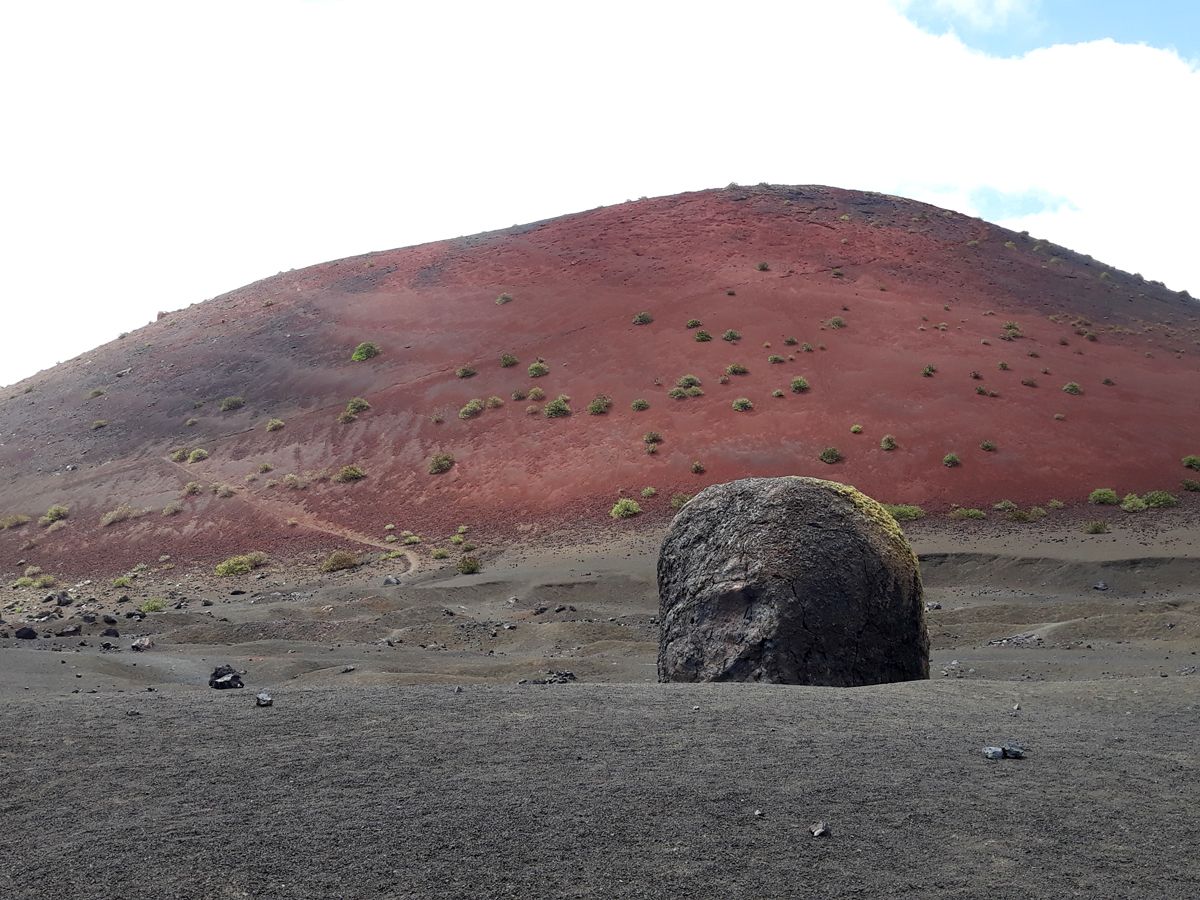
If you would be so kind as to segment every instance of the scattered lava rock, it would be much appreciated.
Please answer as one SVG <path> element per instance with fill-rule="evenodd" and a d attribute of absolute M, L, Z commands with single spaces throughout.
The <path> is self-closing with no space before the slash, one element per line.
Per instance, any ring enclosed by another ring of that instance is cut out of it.
<path fill-rule="evenodd" d="M 119 638 L 120 636 L 119 630 L 114 627 L 107 627 L 101 633 L 101 637 L 106 637 Z"/>
<path fill-rule="evenodd" d="M 23 640 L 29 640 L 36 639 L 38 636 L 37 631 L 31 627 L 26 626 L 16 629 L 15 634 L 15 638 Z"/>
<path fill-rule="evenodd" d="M 553 684 L 563 684 L 576 681 L 577 679 L 574 673 L 569 671 L 548 670 L 546 677 L 535 679 L 523 679 L 518 683 L 523 684 L 534 684 L 538 685 Z"/>
<path fill-rule="evenodd" d="M 679 511 L 662 543 L 658 564 L 661 625 L 658 664 L 659 681 L 758 681 L 790 684 L 853 686 L 929 678 L 929 646 L 917 560 L 895 521 L 877 502 L 844 485 L 808 477 L 744 478 L 705 489 Z"/>
<path fill-rule="evenodd" d="M 261 692 L 256 695 L 256 707 L 269 707 L 273 705 L 273 698 L 268 692 Z"/>
<path fill-rule="evenodd" d="M 210 687 L 218 690 L 243 688 L 244 684 L 240 673 L 230 665 L 225 665 L 215 668 L 208 682 Z"/>
<path fill-rule="evenodd" d="M 81 625 L 77 623 L 67 626 L 55 632 L 57 637 L 67 637 L 79 635 L 81 632 Z"/>

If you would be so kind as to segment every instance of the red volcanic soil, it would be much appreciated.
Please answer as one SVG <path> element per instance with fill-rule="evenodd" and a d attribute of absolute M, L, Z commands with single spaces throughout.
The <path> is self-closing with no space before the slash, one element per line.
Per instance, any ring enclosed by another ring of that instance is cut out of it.
<path fill-rule="evenodd" d="M 387 523 L 422 534 L 426 551 L 464 522 L 481 541 L 543 533 L 573 524 L 626 527 L 607 518 L 614 500 L 653 485 L 658 495 L 642 502 L 643 516 L 669 516 L 671 496 L 744 475 L 809 474 L 848 482 L 886 502 L 919 503 L 932 510 L 1014 501 L 1080 503 L 1098 485 L 1124 492 L 1179 488 L 1182 456 L 1199 452 L 1200 303 L 1047 242 L 903 198 L 826 188 L 763 187 L 714 190 L 623 204 L 497 232 L 356 257 L 277 275 L 181 311 L 22 383 L 0 405 L 0 515 L 40 515 L 53 502 L 70 507 L 69 519 L 53 531 L 30 524 L 0 532 L 0 560 L 9 568 L 21 558 L 58 573 L 107 574 L 169 554 L 177 561 L 205 561 L 256 548 L 299 559 L 358 542 L 382 547 Z M 533 388 L 570 396 L 571 416 L 551 419 L 513 394 Z M 457 413 L 469 400 L 496 396 L 505 403 L 466 420 Z M 104 528 L 100 516 L 122 504 L 148 513 Z M 669 398 L 677 378 L 699 377 L 703 396 Z M 202 463 L 171 463 L 171 450 L 201 447 L 210 454 Z M 344 465 L 359 465 L 367 477 L 345 485 L 327 478 Z M 381 355 L 359 363 L 349 357 L 360 341 L 376 342 Z M 354 396 L 371 403 L 352 423 L 337 418 Z M 454 456 L 453 469 L 431 476 L 428 461 L 439 452 Z M 613 399 L 607 414 L 588 415 L 587 404 L 601 394 Z M 844 460 L 828 466 L 817 459 L 826 447 L 838 447 Z M 217 404 L 226 396 L 244 397 L 244 407 L 222 413 Z M 530 379 L 526 367 L 541 357 L 550 374 Z M 646 454 L 643 434 L 661 433 L 657 454 Z M 693 318 L 715 339 L 697 343 Z M 204 492 L 180 498 L 188 481 L 199 482 Z M 749 370 L 720 383 L 732 363 Z M 161 509 L 177 499 L 183 511 L 163 516 Z M 896 450 L 879 448 L 884 434 L 895 436 Z M 796 377 L 807 379 L 809 391 L 791 392 Z M 749 412 L 732 408 L 738 397 L 753 402 Z M 520 364 L 501 367 L 504 352 Z"/>

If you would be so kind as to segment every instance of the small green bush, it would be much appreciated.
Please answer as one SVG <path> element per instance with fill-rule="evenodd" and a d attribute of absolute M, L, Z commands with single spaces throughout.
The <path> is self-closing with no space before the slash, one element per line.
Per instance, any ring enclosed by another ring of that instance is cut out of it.
<path fill-rule="evenodd" d="M 640 491 L 641 495 L 643 499 L 649 499 L 653 497 L 657 494 L 657 490 L 651 486 L 647 486 Z"/>
<path fill-rule="evenodd" d="M 1111 488 L 1100 488 L 1092 491 L 1089 495 L 1088 499 L 1089 503 L 1097 505 L 1118 505 L 1120 500 L 1115 490 Z"/>
<path fill-rule="evenodd" d="M 502 407 L 504 404 L 504 399 L 496 395 L 492 395 L 486 399 L 484 404 L 487 409 L 494 409 Z"/>
<path fill-rule="evenodd" d="M 1008 499 L 1004 499 L 992 505 L 994 510 L 1004 512 L 1011 512 L 1019 508 L 1016 503 Z"/>
<path fill-rule="evenodd" d="M 146 510 L 141 510 L 125 505 L 121 505 L 104 513 L 99 520 L 100 527 L 106 527 L 140 517 L 145 514 Z"/>
<path fill-rule="evenodd" d="M 283 420 L 276 418 L 272 418 L 267 422 L 265 427 L 267 432 L 273 432 L 281 429 L 285 427 L 285 423 Z"/>
<path fill-rule="evenodd" d="M 663 443 L 663 438 L 661 434 L 657 432 L 652 431 L 646 433 L 643 437 L 643 442 L 648 445 L 653 445 Z"/>
<path fill-rule="evenodd" d="M 422 539 L 420 536 L 413 534 L 406 534 L 403 539 L 403 543 L 406 545 L 418 545 L 422 543 Z"/>
<path fill-rule="evenodd" d="M 1109 529 L 1107 523 L 1097 520 L 1093 520 L 1084 524 L 1083 529 L 1085 533 L 1095 535 L 1108 533 Z"/>
<path fill-rule="evenodd" d="M 458 378 L 463 379 L 469 378 L 474 376 L 477 374 L 475 369 L 469 366 L 463 366 L 456 369 L 455 373 Z"/>
<path fill-rule="evenodd" d="M 347 483 L 357 481 L 365 478 L 366 474 L 364 470 L 355 465 L 345 465 L 334 475 L 332 480 L 338 483 Z"/>
<path fill-rule="evenodd" d="M 485 407 L 482 399 L 475 398 L 467 402 L 459 411 L 458 418 L 465 420 L 476 417 L 482 413 Z"/>
<path fill-rule="evenodd" d="M 811 386 L 804 377 L 797 377 L 792 379 L 790 386 L 792 392 L 797 394 L 807 392 Z"/>
<path fill-rule="evenodd" d="M 632 411 L 644 411 L 650 408 L 650 404 L 646 399 L 638 398 L 632 401 L 631 405 Z"/>
<path fill-rule="evenodd" d="M 843 459 L 842 453 L 835 447 L 828 447 L 821 451 L 818 457 L 821 462 L 828 464 L 833 464 L 837 463 Z"/>
<path fill-rule="evenodd" d="M 114 588 L 130 588 L 133 584 L 133 578 L 127 574 L 122 576 L 119 576 L 113 579 L 111 583 Z"/>
<path fill-rule="evenodd" d="M 722 334 L 722 339 L 728 342 L 734 342 L 740 340 L 742 336 L 741 333 L 733 329 L 728 329 Z"/>
<path fill-rule="evenodd" d="M 1155 490 L 1145 494 L 1142 498 L 1147 507 L 1156 509 L 1176 507 L 1179 503 L 1179 499 L 1167 491 L 1161 490 Z"/>
<path fill-rule="evenodd" d="M 695 319 L 691 319 L 687 321 L 686 326 L 689 329 L 699 328 L 702 324 L 701 320 Z"/>
<path fill-rule="evenodd" d="M 785 361 L 784 357 L 777 355 L 770 355 L 767 360 L 769 364 L 783 364 Z"/>
<path fill-rule="evenodd" d="M 44 515 L 39 518 L 38 524 L 43 527 L 49 526 L 59 521 L 64 520 L 69 517 L 69 508 L 63 505 L 55 504 L 49 507 Z"/>
<path fill-rule="evenodd" d="M 703 330 L 698 330 L 693 339 L 698 342 L 709 342 L 713 339 L 711 334 L 707 331 Z"/>
<path fill-rule="evenodd" d="M 772 392 L 772 397 L 777 398 L 783 398 L 785 395 L 784 391 L 780 389 L 774 389 Z"/>
<path fill-rule="evenodd" d="M 266 554 L 258 550 L 253 552 L 232 557 L 218 564 L 215 568 L 215 574 L 219 576 L 229 576 L 245 574 L 266 564 L 268 560 Z"/>
<path fill-rule="evenodd" d="M 527 372 L 530 378 L 535 378 L 547 375 L 550 370 L 548 365 L 543 360 L 537 360 L 529 365 Z"/>
<path fill-rule="evenodd" d="M 653 322 L 653 318 L 649 312 L 643 311 L 635 315 L 632 320 L 632 324 L 637 325 L 644 325 Z"/>
<path fill-rule="evenodd" d="M 745 397 L 735 399 L 732 403 L 732 408 L 736 411 L 749 411 L 753 409 L 753 402 Z"/>
<path fill-rule="evenodd" d="M 694 461 L 691 465 L 691 472 L 694 474 L 703 474 L 706 470 L 703 464 L 699 461 Z"/>
<path fill-rule="evenodd" d="M 433 548 L 430 553 L 431 559 L 442 560 L 449 558 L 449 551 L 443 548 Z"/>
<path fill-rule="evenodd" d="M 12 514 L 0 518 L 0 530 L 6 530 L 20 527 L 26 524 L 31 520 L 30 516 L 23 514 Z"/>
<path fill-rule="evenodd" d="M 1065 505 L 1061 500 L 1055 499 L 1051 499 L 1046 503 L 1047 508 L 1055 510 L 1061 509 L 1065 507 Z"/>
<path fill-rule="evenodd" d="M 1123 499 L 1120 505 L 1122 510 L 1129 512 L 1137 512 L 1146 511 L 1148 504 L 1140 497 L 1134 493 L 1129 493 Z"/>
<path fill-rule="evenodd" d="M 680 377 L 676 382 L 676 386 L 684 388 L 702 385 L 702 381 L 696 376 L 688 374 Z"/>
<path fill-rule="evenodd" d="M 1007 371 L 1011 368 L 1007 362 L 1002 361 L 998 363 L 998 369 L 1001 371 Z"/>
<path fill-rule="evenodd" d="M 932 377 L 937 371 L 937 367 L 931 364 L 927 365 L 922 369 L 921 374 L 924 377 Z"/>
<path fill-rule="evenodd" d="M 610 512 L 610 517 L 617 519 L 629 518 L 640 514 L 641 510 L 640 505 L 635 499 L 627 498 L 621 498 L 615 503 Z"/>
<path fill-rule="evenodd" d="M 508 368 L 516 366 L 519 361 L 513 354 L 505 353 L 500 356 L 500 365 L 504 368 Z"/>
<path fill-rule="evenodd" d="M 756 264 L 756 270 L 762 272 L 769 271 L 770 267 L 768 263 L 764 261 Z"/>
<path fill-rule="evenodd" d="M 861 425 L 857 424 L 853 424 L 850 428 L 850 432 L 853 434 L 858 434 L 862 433 L 863 429 Z"/>
<path fill-rule="evenodd" d="M 976 508 L 959 508 L 953 509 L 948 516 L 953 519 L 980 520 L 986 518 L 986 514 L 983 510 Z"/>
<path fill-rule="evenodd" d="M 798 345 L 798 341 L 795 337 L 789 336 L 784 339 L 785 345 L 790 346 L 794 346 Z"/>
<path fill-rule="evenodd" d="M 356 414 L 370 409 L 371 405 L 363 398 L 359 397 L 355 397 L 348 402 L 345 411 L 351 414 Z"/>
<path fill-rule="evenodd" d="M 428 467 L 428 472 L 432 475 L 442 474 L 450 470 L 455 465 L 455 459 L 451 454 L 445 453 L 440 453 L 435 455 L 429 460 Z"/>
<path fill-rule="evenodd" d="M 960 459 L 955 453 L 947 453 L 942 460 L 942 464 L 947 467 L 956 467 L 960 465 Z"/>
<path fill-rule="evenodd" d="M 532 401 L 541 401 L 545 399 L 546 395 L 543 389 L 535 386 L 528 391 L 528 399 Z"/>
<path fill-rule="evenodd" d="M 352 361 L 366 361 L 380 354 L 380 349 L 374 342 L 362 342 L 356 347 L 351 356 Z"/>
<path fill-rule="evenodd" d="M 138 606 L 138 610 L 143 613 L 151 613 L 163 611 L 166 607 L 166 601 L 161 598 L 149 598 Z"/>
<path fill-rule="evenodd" d="M 176 448 L 169 453 L 168 457 L 172 462 L 181 463 L 187 459 L 188 455 L 188 450 L 185 448 Z"/>
<path fill-rule="evenodd" d="M 512 302 L 513 298 L 509 293 L 501 293 L 495 300 L 496 305 L 501 306 Z"/>
<path fill-rule="evenodd" d="M 1200 456 L 1194 455 L 1189 455 L 1182 458 L 1182 465 L 1187 468 L 1198 471 L 1200 471 Z"/>
<path fill-rule="evenodd" d="M 587 412 L 591 415 L 603 415 L 607 413 L 611 407 L 613 402 L 611 398 L 605 395 L 598 395 L 587 405 Z"/>
<path fill-rule="evenodd" d="M 1079 384 L 1075 382 L 1068 382 L 1062 386 L 1062 391 L 1071 395 L 1081 395 L 1083 392 Z"/>
<path fill-rule="evenodd" d="M 481 571 L 482 566 L 480 562 L 477 558 L 470 556 L 464 556 L 459 559 L 456 567 L 458 572 L 463 575 L 475 574 Z"/>
<path fill-rule="evenodd" d="M 889 434 L 886 434 L 881 438 L 880 445 L 881 450 L 886 451 L 891 451 L 897 448 L 897 442 L 894 436 Z"/>
<path fill-rule="evenodd" d="M 331 553 L 322 563 L 320 567 L 321 571 L 327 573 L 356 568 L 360 564 L 360 560 L 356 554 L 343 550 L 338 550 Z"/>
<path fill-rule="evenodd" d="M 543 415 L 548 418 L 556 418 L 570 416 L 572 411 L 569 405 L 569 397 L 560 394 L 556 399 L 547 403 L 543 409 Z"/>
<path fill-rule="evenodd" d="M 897 522 L 914 521 L 923 518 L 926 514 L 921 506 L 904 504 L 882 504 L 887 511 Z"/>
<path fill-rule="evenodd" d="M 826 324 L 831 328 L 837 330 L 846 327 L 846 323 L 845 319 L 839 316 L 833 316 Z"/>
<path fill-rule="evenodd" d="M 232 411 L 242 408 L 245 404 L 244 398 L 238 396 L 230 396 L 222 399 L 219 403 L 219 411 Z"/>
<path fill-rule="evenodd" d="M 187 455 L 187 462 L 190 464 L 205 460 L 209 457 L 209 452 L 201 448 L 195 448 Z"/>
<path fill-rule="evenodd" d="M 677 510 L 683 508 L 692 499 L 692 495 L 684 493 L 677 493 L 672 495 L 670 502 L 671 508 Z"/>
<path fill-rule="evenodd" d="M 980 443 L 980 449 L 986 452 L 994 452 L 997 448 L 996 444 L 989 440 L 985 440 Z"/>

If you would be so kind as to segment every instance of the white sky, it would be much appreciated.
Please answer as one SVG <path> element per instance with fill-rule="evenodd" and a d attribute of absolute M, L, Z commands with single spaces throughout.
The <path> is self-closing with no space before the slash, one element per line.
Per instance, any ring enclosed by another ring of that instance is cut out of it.
<path fill-rule="evenodd" d="M 0 172 L 0 384 L 11 383 L 143 324 L 154 316 L 282 270 L 359 253 L 466 234 L 636 198 L 741 182 L 818 183 L 901 194 L 1000 221 L 1200 295 L 1200 255 L 1194 247 L 1200 198 L 1200 69 L 1167 51 L 1106 41 L 1041 49 L 1015 59 L 992 58 L 966 48 L 955 36 L 924 33 L 903 16 L 911 0 L 756 2 L 374 2 L 370 0 L 154 0 L 5 3 L 0 11 Z M 1049 199 L 1045 211 L 1017 219 L 980 206 L 979 191 Z M 1023 0 L 938 0 L 971 21 L 1003 21 Z"/>

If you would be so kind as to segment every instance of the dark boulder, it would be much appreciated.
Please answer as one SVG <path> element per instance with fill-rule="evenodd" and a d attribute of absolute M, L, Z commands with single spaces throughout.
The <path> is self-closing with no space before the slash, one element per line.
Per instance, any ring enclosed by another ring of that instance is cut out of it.
<path fill-rule="evenodd" d="M 38 635 L 36 630 L 27 626 L 16 628 L 15 635 L 16 639 L 29 640 L 36 639 Z"/>
<path fill-rule="evenodd" d="M 231 666 L 225 665 L 215 668 L 208 682 L 210 687 L 218 690 L 240 688 L 244 687 L 241 674 Z"/>
<path fill-rule="evenodd" d="M 929 678 L 928 642 L 918 562 L 897 524 L 881 505 L 850 487 L 811 477 L 747 478 L 707 488 L 680 510 L 662 544 L 658 564 L 661 624 L 658 669 L 660 681 L 757 681 L 788 684 L 852 686 Z"/>

